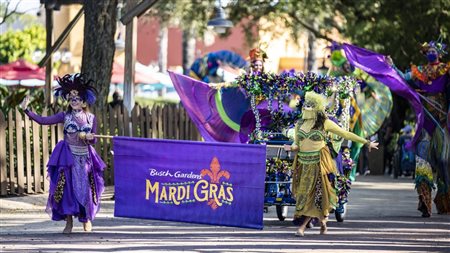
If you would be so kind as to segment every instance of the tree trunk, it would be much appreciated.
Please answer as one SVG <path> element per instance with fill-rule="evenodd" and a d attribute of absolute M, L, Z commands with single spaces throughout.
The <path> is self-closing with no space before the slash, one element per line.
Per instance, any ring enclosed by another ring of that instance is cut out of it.
<path fill-rule="evenodd" d="M 195 35 L 195 28 L 191 27 L 190 28 L 186 28 L 183 32 L 182 53 L 182 60 L 183 70 L 184 74 L 188 75 L 189 73 L 190 68 L 195 59 L 196 38 Z"/>
<path fill-rule="evenodd" d="M 308 31 L 308 46 L 307 65 L 307 70 L 310 71 L 315 71 L 317 70 L 316 61 L 316 54 L 315 50 L 316 38 L 315 34 L 311 31 Z M 310 21 L 311 27 L 313 27 L 313 29 L 318 30 L 318 26 L 316 21 L 314 19 Z"/>
<path fill-rule="evenodd" d="M 307 69 L 308 71 L 312 71 L 316 69 L 315 62 L 316 62 L 315 43 L 316 38 L 315 37 L 313 33 L 309 32 L 308 33 L 308 48 L 307 65 Z"/>
<path fill-rule="evenodd" d="M 168 28 L 167 24 L 163 23 L 161 23 L 159 34 L 159 52 L 158 61 L 159 71 L 165 73 L 167 70 L 168 49 Z"/>
<path fill-rule="evenodd" d="M 87 75 L 88 78 L 94 80 L 95 86 L 99 93 L 98 95 L 96 104 L 100 106 L 106 105 L 110 85 L 112 68 L 115 50 L 114 37 L 116 29 L 117 15 L 117 8 L 118 0 L 84 0 L 85 16 L 85 21 L 82 65 L 81 72 Z"/>

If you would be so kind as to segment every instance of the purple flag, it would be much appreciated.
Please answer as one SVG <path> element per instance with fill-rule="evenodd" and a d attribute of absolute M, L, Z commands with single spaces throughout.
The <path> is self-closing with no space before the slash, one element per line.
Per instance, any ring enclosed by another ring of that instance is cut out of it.
<path fill-rule="evenodd" d="M 405 81 L 386 61 L 386 56 L 361 48 L 348 44 L 344 43 L 343 48 L 347 58 L 352 65 L 366 72 L 382 83 L 389 87 L 391 91 L 403 97 L 408 100 L 415 111 L 417 124 L 416 129 L 416 134 L 412 140 L 407 144 L 407 148 L 411 148 L 414 147 L 418 140 L 424 124 L 424 115 L 423 106 L 418 95 Z"/>
<path fill-rule="evenodd" d="M 187 76 L 174 73 L 169 71 L 171 79 L 184 107 L 198 129 L 203 138 L 207 141 L 216 142 L 233 142 L 240 143 L 239 135 L 241 119 L 245 112 L 249 110 L 249 99 L 236 87 L 227 88 L 219 90 L 212 88 L 206 83 L 199 81 Z"/>
<path fill-rule="evenodd" d="M 113 137 L 114 151 L 115 177 L 115 216 L 137 218 L 143 218 L 241 227 L 263 229 L 264 189 L 266 148 L 262 145 L 221 143 L 164 140 L 124 137 Z"/>

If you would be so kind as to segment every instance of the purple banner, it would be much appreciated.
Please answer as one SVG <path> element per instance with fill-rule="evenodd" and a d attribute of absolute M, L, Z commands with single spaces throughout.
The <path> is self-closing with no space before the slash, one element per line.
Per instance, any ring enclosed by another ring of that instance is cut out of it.
<path fill-rule="evenodd" d="M 236 87 L 225 88 L 220 90 L 209 87 L 207 83 L 199 81 L 187 76 L 174 73 L 169 71 L 171 79 L 184 107 L 190 118 L 194 123 L 204 139 L 209 142 L 229 142 L 240 143 L 239 135 L 241 119 L 245 112 L 250 110 L 249 103 L 250 100 Z"/>
<path fill-rule="evenodd" d="M 422 129 L 424 124 L 424 113 L 422 104 L 418 95 L 397 72 L 397 71 L 388 64 L 386 60 L 386 56 L 380 54 L 369 50 L 352 45 L 344 43 L 343 48 L 347 58 L 352 65 L 366 72 L 380 82 L 389 87 L 391 91 L 403 97 L 409 101 L 416 114 L 416 133 L 420 133 L 414 136 L 412 141 L 407 144 L 407 148 L 413 148 L 418 141 Z"/>
<path fill-rule="evenodd" d="M 125 137 L 113 137 L 114 151 L 115 177 L 115 216 L 124 217 L 153 219 L 252 228 L 263 229 L 264 188 L 266 148 L 261 145 L 162 140 Z"/>

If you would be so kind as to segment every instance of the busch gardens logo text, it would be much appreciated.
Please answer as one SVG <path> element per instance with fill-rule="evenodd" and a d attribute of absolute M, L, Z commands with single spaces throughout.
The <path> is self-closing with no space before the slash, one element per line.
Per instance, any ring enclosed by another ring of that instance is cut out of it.
<path fill-rule="evenodd" d="M 225 181 L 221 181 L 221 179 L 230 179 L 230 173 L 225 170 L 221 170 L 219 160 L 214 156 L 210 165 L 210 169 L 202 169 L 200 174 L 198 177 L 194 174 L 181 174 L 178 172 L 174 174 L 183 176 L 175 176 L 178 178 L 182 177 L 192 179 L 200 178 L 200 181 L 188 181 L 172 183 L 153 181 L 146 179 L 146 200 L 150 200 L 150 195 L 154 196 L 155 203 L 168 204 L 173 204 L 178 205 L 199 202 L 207 202 L 210 207 L 214 210 L 224 204 L 230 205 L 233 201 L 233 185 Z M 163 176 L 173 176 L 168 171 L 159 173 L 152 170 L 151 174 Z"/>

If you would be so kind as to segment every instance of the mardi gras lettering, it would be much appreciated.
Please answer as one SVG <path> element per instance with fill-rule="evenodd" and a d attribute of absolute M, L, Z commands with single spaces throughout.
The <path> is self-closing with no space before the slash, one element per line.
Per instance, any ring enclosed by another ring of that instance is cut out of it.
<path fill-rule="evenodd" d="M 196 202 L 206 202 L 210 199 L 214 200 L 218 206 L 222 206 L 223 203 L 231 203 L 234 199 L 232 186 L 227 184 L 217 184 L 211 183 L 205 180 L 200 180 L 196 182 L 167 183 L 155 182 L 152 183 L 149 179 L 146 179 L 146 200 L 150 200 L 150 196 L 154 196 L 155 203 L 160 203 L 180 205 L 180 204 Z"/>

